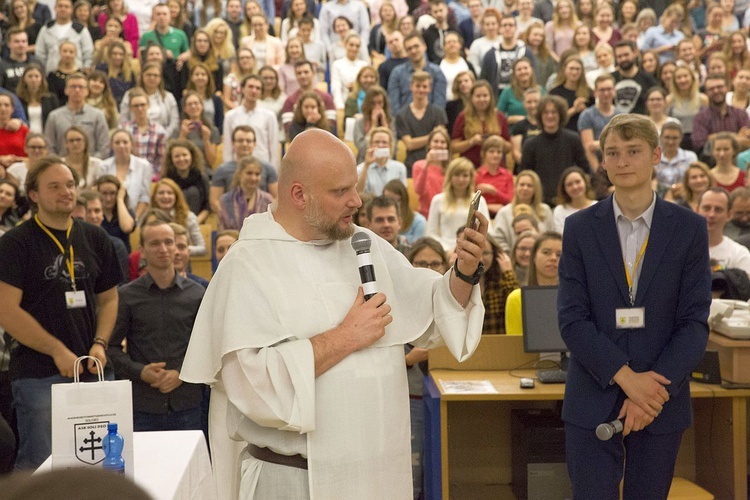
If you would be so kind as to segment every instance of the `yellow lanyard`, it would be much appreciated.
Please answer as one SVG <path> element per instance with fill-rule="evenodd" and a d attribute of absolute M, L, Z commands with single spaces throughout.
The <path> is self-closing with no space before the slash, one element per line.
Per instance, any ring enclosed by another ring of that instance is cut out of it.
<path fill-rule="evenodd" d="M 639 263 L 645 253 L 646 248 L 648 243 L 648 236 L 647 236 L 640 250 L 637 255 L 634 266 L 633 271 L 633 275 L 630 274 L 626 260 L 623 258 L 630 300 L 632 306 L 634 303 L 633 288 L 633 284 L 634 276 L 637 271 Z"/>
<path fill-rule="evenodd" d="M 76 286 L 74 268 L 74 251 L 70 237 L 72 226 L 72 220 L 66 232 L 67 244 L 67 250 L 53 233 L 41 222 L 37 213 L 34 217 L 35 221 L 42 230 L 50 237 L 60 250 L 66 262 L 73 290 L 76 291 Z"/>

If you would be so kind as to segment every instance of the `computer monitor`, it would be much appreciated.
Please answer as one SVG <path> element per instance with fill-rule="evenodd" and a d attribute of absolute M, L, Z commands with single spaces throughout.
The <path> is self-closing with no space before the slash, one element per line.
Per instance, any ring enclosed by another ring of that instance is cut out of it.
<path fill-rule="evenodd" d="M 559 332 L 557 305 L 557 286 L 528 286 L 521 289 L 524 351 L 528 353 L 561 352 L 561 368 L 564 372 L 567 367 L 567 355 L 568 349 Z"/>

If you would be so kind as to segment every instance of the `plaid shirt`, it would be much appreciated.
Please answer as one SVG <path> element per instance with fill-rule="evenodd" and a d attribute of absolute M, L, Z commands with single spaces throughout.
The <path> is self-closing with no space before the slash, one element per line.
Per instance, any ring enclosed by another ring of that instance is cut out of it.
<path fill-rule="evenodd" d="M 167 138 L 166 131 L 162 125 L 151 121 L 147 130 L 145 133 L 141 133 L 136 122 L 132 120 L 123 122 L 121 127 L 133 135 L 133 155 L 147 160 L 151 164 L 153 173 L 155 178 L 160 177 L 164 157 Z"/>
<path fill-rule="evenodd" d="M 505 307 L 507 299 L 510 294 L 514 289 L 519 288 L 519 284 L 514 271 L 505 271 L 501 276 L 500 281 L 486 281 L 483 297 L 485 312 L 482 334 L 505 334 Z"/>

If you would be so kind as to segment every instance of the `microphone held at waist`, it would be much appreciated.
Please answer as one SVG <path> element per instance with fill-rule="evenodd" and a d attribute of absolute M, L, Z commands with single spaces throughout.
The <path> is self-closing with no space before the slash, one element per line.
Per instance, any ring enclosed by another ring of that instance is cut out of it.
<path fill-rule="evenodd" d="M 616 434 L 622 432 L 624 427 L 623 420 L 618 419 L 607 423 L 603 423 L 597 426 L 596 430 L 596 434 L 599 439 L 603 441 L 606 441 L 610 439 Z"/>

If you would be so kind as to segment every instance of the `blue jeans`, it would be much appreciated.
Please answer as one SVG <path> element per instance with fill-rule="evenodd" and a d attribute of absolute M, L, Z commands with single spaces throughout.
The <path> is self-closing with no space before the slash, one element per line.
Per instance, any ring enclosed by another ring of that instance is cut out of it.
<path fill-rule="evenodd" d="M 195 408 L 181 411 L 174 411 L 170 410 L 168 413 L 160 414 L 134 411 L 133 425 L 136 432 L 145 431 L 161 431 L 184 430 L 201 430 L 201 406 Z"/>
<path fill-rule="evenodd" d="M 58 374 L 47 378 L 30 378 L 13 380 L 11 384 L 13 397 L 13 403 L 17 416 L 19 439 L 19 446 L 15 464 L 15 470 L 38 468 L 51 454 L 51 385 L 59 383 L 72 383 L 73 379 L 62 376 Z M 114 380 L 114 372 L 110 369 L 105 369 L 105 380 Z"/>

